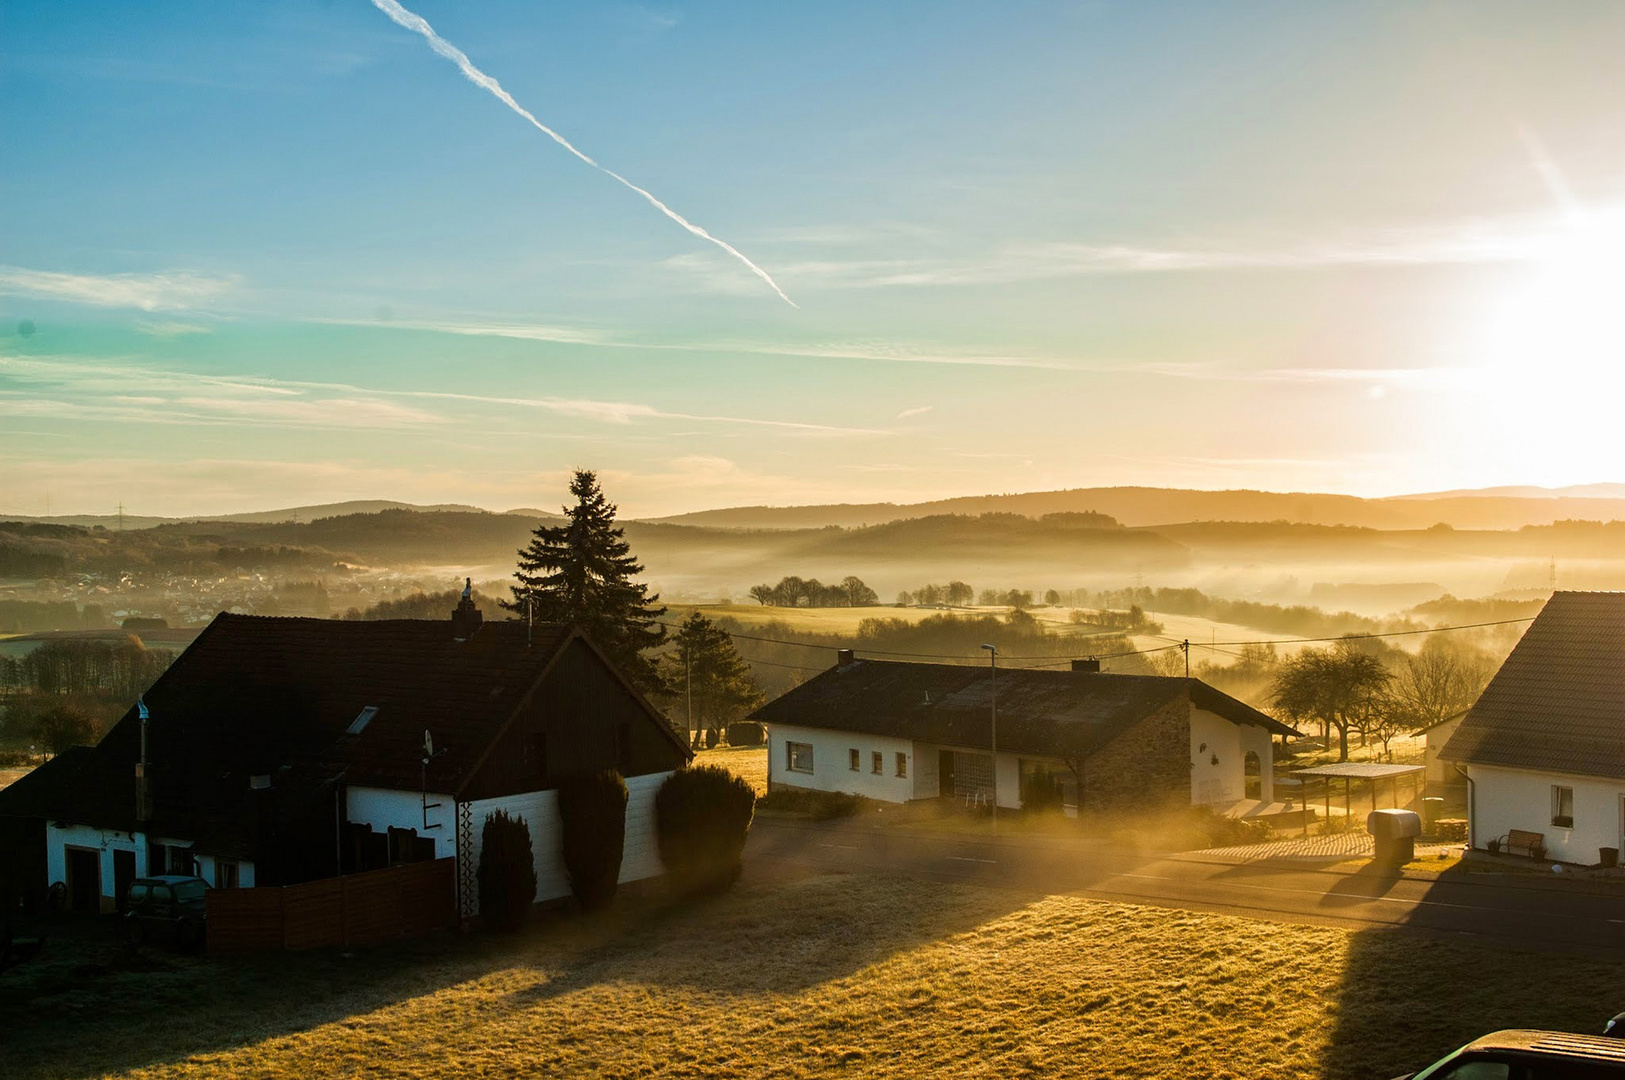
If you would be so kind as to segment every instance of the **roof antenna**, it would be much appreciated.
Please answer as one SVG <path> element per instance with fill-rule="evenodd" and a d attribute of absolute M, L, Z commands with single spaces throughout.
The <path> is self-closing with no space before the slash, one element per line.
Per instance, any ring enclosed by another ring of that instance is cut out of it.
<path fill-rule="evenodd" d="M 527 643 L 527 651 L 532 647 L 533 639 L 533 594 L 527 593 L 526 598 Z"/>

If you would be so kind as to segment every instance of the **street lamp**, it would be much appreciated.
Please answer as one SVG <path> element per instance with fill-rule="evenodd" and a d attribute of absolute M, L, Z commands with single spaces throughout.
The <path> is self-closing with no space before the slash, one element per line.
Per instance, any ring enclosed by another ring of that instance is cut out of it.
<path fill-rule="evenodd" d="M 980 647 L 989 652 L 990 664 L 990 737 L 992 756 L 992 831 L 996 833 L 998 816 L 997 787 L 997 712 L 996 689 L 996 659 L 997 651 L 994 645 L 984 643 Z"/>

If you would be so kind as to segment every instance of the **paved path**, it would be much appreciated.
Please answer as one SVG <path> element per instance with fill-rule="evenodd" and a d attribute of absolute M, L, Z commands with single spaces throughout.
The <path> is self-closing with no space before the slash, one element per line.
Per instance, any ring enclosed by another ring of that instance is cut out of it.
<path fill-rule="evenodd" d="M 1375 840 L 1367 833 L 1350 831 L 1319 836 L 1290 837 L 1252 845 L 1207 849 L 1190 853 L 1192 857 L 1237 863 L 1252 863 L 1266 860 L 1293 863 L 1319 863 L 1373 857 Z M 1423 859 L 1448 851 L 1452 844 L 1415 844 L 1415 854 Z"/>
<path fill-rule="evenodd" d="M 1465 873 L 1435 879 L 1364 868 L 1354 871 L 1208 859 L 1199 854 L 1138 856 L 1104 849 L 1097 843 L 1019 838 L 969 839 L 845 822 L 819 824 L 763 818 L 752 828 L 747 860 L 778 860 L 821 869 L 896 872 L 939 880 L 958 880 L 1043 894 L 1073 893 L 1101 899 L 1231 913 L 1284 921 L 1362 928 L 1408 927 L 1439 934 L 1462 935 L 1550 950 L 1625 957 L 1625 889 L 1509 878 Z"/>

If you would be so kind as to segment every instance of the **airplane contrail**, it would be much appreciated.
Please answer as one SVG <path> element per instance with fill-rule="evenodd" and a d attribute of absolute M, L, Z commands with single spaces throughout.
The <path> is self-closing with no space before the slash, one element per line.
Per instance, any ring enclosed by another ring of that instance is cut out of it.
<path fill-rule="evenodd" d="M 662 213 L 692 234 L 716 245 L 741 262 L 793 307 L 798 307 L 778 285 L 769 274 L 730 244 L 684 218 L 649 192 L 583 153 L 557 132 L 542 123 L 511 96 L 498 81 L 474 66 L 463 52 L 438 35 L 425 19 L 405 8 L 395 0 L 371 0 L 376 7 L 399 25 L 422 35 L 437 54 L 453 62 L 467 79 L 486 90 L 581 161 L 604 173 L 642 197 Z"/>

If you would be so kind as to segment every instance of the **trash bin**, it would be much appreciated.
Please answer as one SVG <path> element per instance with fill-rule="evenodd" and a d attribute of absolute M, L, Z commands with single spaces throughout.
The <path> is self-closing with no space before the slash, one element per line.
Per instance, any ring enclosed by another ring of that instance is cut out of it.
<path fill-rule="evenodd" d="M 1618 865 L 1619 849 L 1615 847 L 1601 847 L 1599 850 L 1599 865 L 1604 868 L 1611 868 Z"/>
<path fill-rule="evenodd" d="M 1414 840 L 1421 832 L 1421 823 L 1419 815 L 1412 811 L 1397 809 L 1381 809 L 1369 813 L 1367 817 L 1367 830 L 1374 839 L 1375 861 L 1382 865 L 1400 866 L 1414 859 Z"/>

